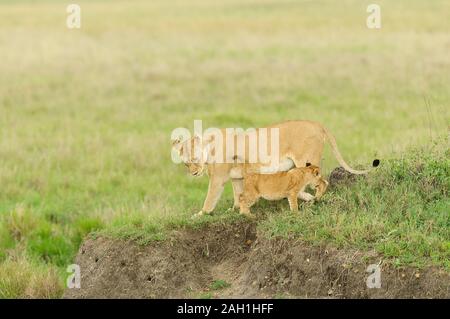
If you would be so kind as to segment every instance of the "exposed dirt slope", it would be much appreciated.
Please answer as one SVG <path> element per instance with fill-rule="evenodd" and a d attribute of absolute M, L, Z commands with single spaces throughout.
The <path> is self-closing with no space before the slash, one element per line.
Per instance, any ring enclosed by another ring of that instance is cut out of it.
<path fill-rule="evenodd" d="M 399 269 L 382 263 L 381 288 L 367 289 L 366 280 L 369 274 L 365 272 L 368 265 L 380 262 L 381 257 L 374 253 L 338 250 L 330 247 L 313 247 L 296 240 L 276 239 L 268 239 L 257 233 L 255 224 L 244 222 L 234 224 L 212 225 L 200 230 L 187 230 L 177 231 L 165 242 L 155 242 L 147 246 L 140 246 L 132 242 L 103 238 L 89 239 L 83 244 L 76 259 L 81 268 L 81 289 L 71 289 L 66 291 L 65 298 L 194 298 L 204 296 L 221 298 L 226 297 L 264 297 L 373 298 L 450 298 L 450 274 L 443 270 L 432 268 L 420 270 L 409 268 Z M 223 280 L 231 285 L 226 288 L 218 290 L 210 290 L 211 283 L 217 280 Z"/>

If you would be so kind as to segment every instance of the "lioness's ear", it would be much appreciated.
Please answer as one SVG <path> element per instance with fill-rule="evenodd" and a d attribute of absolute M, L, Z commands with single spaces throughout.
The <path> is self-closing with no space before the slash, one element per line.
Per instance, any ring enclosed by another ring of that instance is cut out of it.
<path fill-rule="evenodd" d="M 174 140 L 172 140 L 172 146 L 175 146 L 181 143 L 181 137 L 178 138 Z"/>
<path fill-rule="evenodd" d="M 319 176 L 320 172 L 318 167 L 315 167 L 313 171 L 313 172 L 315 176 Z"/>
<path fill-rule="evenodd" d="M 306 168 L 307 167 L 311 166 L 311 163 L 307 162 L 306 164 Z"/>
<path fill-rule="evenodd" d="M 172 141 L 172 146 L 175 150 L 179 152 L 179 155 L 182 155 L 183 151 L 182 137 L 181 136 L 176 139 Z"/>

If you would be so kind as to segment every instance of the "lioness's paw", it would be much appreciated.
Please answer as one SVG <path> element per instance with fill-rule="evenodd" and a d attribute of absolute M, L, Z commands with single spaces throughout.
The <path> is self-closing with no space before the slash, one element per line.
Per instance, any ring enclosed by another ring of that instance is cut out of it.
<path fill-rule="evenodd" d="M 248 212 L 249 213 L 242 213 L 241 211 L 241 215 L 245 216 L 247 218 L 252 220 L 256 219 L 256 215 L 253 214 Z"/>
<path fill-rule="evenodd" d="M 239 206 L 233 206 L 229 208 L 225 211 L 228 212 L 235 212 L 239 210 Z"/>
<path fill-rule="evenodd" d="M 199 211 L 199 212 L 195 214 L 190 218 L 195 219 L 200 217 L 205 214 L 204 213 L 203 211 Z"/>

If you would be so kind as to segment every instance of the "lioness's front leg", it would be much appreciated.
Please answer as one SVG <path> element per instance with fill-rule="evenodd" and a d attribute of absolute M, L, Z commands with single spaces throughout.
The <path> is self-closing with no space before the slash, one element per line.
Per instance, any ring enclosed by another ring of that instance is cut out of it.
<path fill-rule="evenodd" d="M 224 188 L 224 184 L 227 182 L 228 178 L 224 179 L 225 178 L 216 178 L 212 177 L 209 182 L 208 190 L 206 198 L 204 202 L 202 210 L 194 216 L 200 216 L 206 213 L 207 214 L 211 213 L 214 209 L 222 193 Z"/>
<path fill-rule="evenodd" d="M 240 196 L 243 192 L 243 179 L 232 179 L 232 184 L 234 199 L 234 204 L 233 208 L 235 209 L 239 209 L 240 205 Z"/>

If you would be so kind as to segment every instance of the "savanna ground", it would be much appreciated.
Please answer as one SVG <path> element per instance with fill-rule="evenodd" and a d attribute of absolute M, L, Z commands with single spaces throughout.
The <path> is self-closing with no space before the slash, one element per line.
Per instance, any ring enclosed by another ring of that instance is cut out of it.
<path fill-rule="evenodd" d="M 76 1 L 82 7 L 82 28 L 71 30 L 66 27 L 66 3 L 54 0 L 31 1 L 7 0 L 0 4 L 0 297 L 60 297 L 63 291 L 67 265 L 71 264 L 82 241 L 89 233 L 135 240 L 141 244 L 166 237 L 167 229 L 240 219 L 237 214 L 225 211 L 233 204 L 229 185 L 213 215 L 192 222 L 189 217 L 201 207 L 207 187 L 207 177 L 193 179 L 170 161 L 170 132 L 177 127 L 192 127 L 194 119 L 202 119 L 204 127 L 258 127 L 288 119 L 308 119 L 322 122 L 336 137 L 341 151 L 350 165 L 367 164 L 375 157 L 382 158 L 382 166 L 367 178 L 347 187 L 330 190 L 319 204 L 302 206 L 302 216 L 288 213 L 286 204 L 259 203 L 257 210 L 264 218 L 257 226 L 269 236 L 297 237 L 309 243 L 330 243 L 335 246 L 377 251 L 394 265 L 436 266 L 448 271 L 450 267 L 450 201 L 448 197 L 450 166 L 447 136 L 450 117 L 450 2 L 443 0 L 377 1 L 382 11 L 382 29 L 373 31 L 366 27 L 366 7 L 374 1 L 240 1 Z M 324 157 L 324 174 L 338 165 L 328 149 Z"/>

